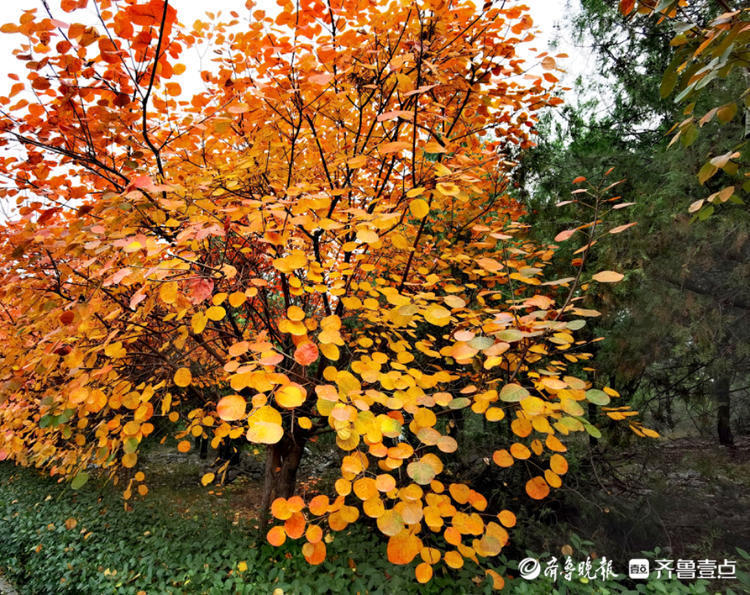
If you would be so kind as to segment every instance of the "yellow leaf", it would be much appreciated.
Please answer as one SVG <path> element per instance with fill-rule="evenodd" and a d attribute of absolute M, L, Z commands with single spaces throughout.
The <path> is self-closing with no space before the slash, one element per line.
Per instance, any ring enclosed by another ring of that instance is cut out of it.
<path fill-rule="evenodd" d="M 221 306 L 212 306 L 206 310 L 206 314 L 207 318 L 213 321 L 219 321 L 223 319 L 226 314 L 226 310 Z"/>
<path fill-rule="evenodd" d="M 384 512 L 377 520 L 377 525 L 381 532 L 389 536 L 395 536 L 403 531 L 404 525 L 400 515 L 395 509 L 391 509 Z"/>
<path fill-rule="evenodd" d="M 191 327 L 194 334 L 200 334 L 205 329 L 208 319 L 205 313 L 201 312 L 197 312 L 192 315 L 191 321 Z"/>
<path fill-rule="evenodd" d="M 123 346 L 121 341 L 115 343 L 111 343 L 105 347 L 105 355 L 111 358 L 116 359 L 122 358 L 126 356 L 126 351 Z"/>
<path fill-rule="evenodd" d="M 143 245 L 138 241 L 133 241 L 127 245 L 123 250 L 127 253 L 132 253 L 137 251 L 143 248 Z"/>
<path fill-rule="evenodd" d="M 378 234 L 374 231 L 369 229 L 361 228 L 357 230 L 357 240 L 362 243 L 374 244 L 378 242 L 379 238 Z"/>
<path fill-rule="evenodd" d="M 438 326 L 446 326 L 450 321 L 451 312 L 438 304 L 432 304 L 424 314 L 425 320 L 431 324 Z"/>
<path fill-rule="evenodd" d="M 304 320 L 305 316 L 305 312 L 300 307 L 296 306 L 290 306 L 287 311 L 287 316 L 290 320 L 298 322 Z"/>
<path fill-rule="evenodd" d="M 429 212 L 429 207 L 427 202 L 424 199 L 418 198 L 411 201 L 409 205 L 410 212 L 415 218 L 420 219 L 424 218 Z"/>
<path fill-rule="evenodd" d="M 460 188 L 456 184 L 452 183 L 438 183 L 435 188 L 441 193 L 445 195 L 452 196 L 457 196 L 460 192 Z"/>
<path fill-rule="evenodd" d="M 270 406 L 263 406 L 253 411 L 248 418 L 248 425 L 247 438 L 249 442 L 268 444 L 274 444 L 280 441 L 284 432 L 281 425 L 282 421 L 281 415 L 277 410 Z"/>
<path fill-rule="evenodd" d="M 192 381 L 192 375 L 190 370 L 185 367 L 181 367 L 175 372 L 174 377 L 174 383 L 179 387 L 186 387 L 190 385 Z"/>
<path fill-rule="evenodd" d="M 282 387 L 276 392 L 275 397 L 278 404 L 285 408 L 294 408 L 303 404 L 306 398 L 306 390 L 301 386 L 293 382 Z"/>
<path fill-rule="evenodd" d="M 166 304 L 172 304 L 176 301 L 177 297 L 177 293 L 178 287 L 177 283 L 173 282 L 169 282 L 161 285 L 159 293 L 160 299 Z"/>

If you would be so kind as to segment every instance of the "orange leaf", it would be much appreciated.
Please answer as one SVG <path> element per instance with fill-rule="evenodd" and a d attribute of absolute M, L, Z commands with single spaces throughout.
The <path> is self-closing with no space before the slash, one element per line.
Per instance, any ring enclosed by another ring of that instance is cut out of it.
<path fill-rule="evenodd" d="M 381 474 L 376 477 L 376 486 L 378 491 L 386 493 L 392 491 L 396 486 L 396 482 L 392 475 L 386 474 Z"/>
<path fill-rule="evenodd" d="M 186 387 L 190 385 L 192 381 L 192 374 L 188 368 L 182 367 L 177 370 L 174 375 L 173 379 L 175 384 L 179 387 Z"/>
<path fill-rule="evenodd" d="M 514 459 L 506 449 L 501 449 L 503 450 L 498 450 L 493 453 L 493 461 L 497 465 L 501 467 L 511 467 L 514 463 Z"/>
<path fill-rule="evenodd" d="M 558 475 L 563 475 L 567 472 L 568 468 L 568 464 L 566 459 L 562 456 L 558 454 L 553 454 L 550 458 L 550 469 Z"/>
<path fill-rule="evenodd" d="M 303 545 L 302 550 L 303 555 L 308 563 L 312 565 L 319 565 L 325 560 L 326 554 L 326 545 L 322 540 L 314 543 L 307 542 Z"/>
<path fill-rule="evenodd" d="M 293 539 L 297 539 L 303 535 L 306 527 L 306 521 L 304 515 L 300 512 L 294 512 L 289 519 L 286 520 L 284 527 L 287 536 Z"/>
<path fill-rule="evenodd" d="M 467 485 L 463 484 L 456 484 L 454 483 L 449 485 L 449 491 L 453 499 L 459 504 L 464 504 L 468 502 L 470 496 L 471 490 Z"/>
<path fill-rule="evenodd" d="M 308 525 L 305 535 L 306 539 L 311 543 L 316 543 L 322 540 L 323 536 L 323 532 L 320 526 L 316 525 Z"/>
<path fill-rule="evenodd" d="M 540 476 L 535 476 L 535 477 L 527 481 L 525 488 L 527 493 L 531 498 L 539 500 L 544 499 L 549 494 L 550 490 L 546 481 Z"/>
<path fill-rule="evenodd" d="M 381 154 L 397 153 L 403 150 L 411 147 L 411 144 L 403 141 L 397 141 L 393 142 L 385 143 L 380 146 L 380 150 Z"/>
<path fill-rule="evenodd" d="M 575 229 L 569 229 L 561 232 L 556 235 L 554 239 L 555 242 L 561 242 L 566 240 L 570 238 L 577 230 Z"/>
<path fill-rule="evenodd" d="M 457 551 L 449 551 L 444 554 L 444 561 L 450 568 L 457 569 L 461 568 L 464 564 L 464 559 L 462 555 Z"/>
<path fill-rule="evenodd" d="M 311 82 L 316 85 L 323 86 L 327 85 L 331 81 L 333 80 L 333 75 L 329 73 L 320 73 L 322 74 L 317 74 L 309 76 L 308 79 Z"/>
<path fill-rule="evenodd" d="M 635 0 L 620 0 L 619 5 L 619 10 L 622 14 L 626 16 L 630 14 L 633 10 L 635 6 Z"/>
<path fill-rule="evenodd" d="M 267 534 L 267 539 L 270 544 L 276 546 L 281 546 L 286 540 L 286 534 L 284 528 L 281 526 L 275 526 L 269 530 Z"/>
<path fill-rule="evenodd" d="M 507 510 L 503 510 L 498 514 L 498 518 L 502 524 L 506 527 L 510 528 L 516 525 L 516 516 L 511 511 Z"/>
<path fill-rule="evenodd" d="M 401 532 L 390 537 L 387 547 L 387 553 L 388 559 L 391 563 L 399 565 L 409 564 L 419 553 L 422 548 L 422 540 L 406 530 L 402 530 Z"/>
<path fill-rule="evenodd" d="M 424 562 L 418 564 L 415 570 L 415 575 L 418 582 L 423 584 L 429 582 L 433 576 L 433 572 L 432 567 L 428 564 Z"/>
<path fill-rule="evenodd" d="M 234 421 L 239 420 L 245 417 L 246 405 L 246 400 L 242 396 L 234 394 L 223 397 L 217 404 L 217 413 L 222 420 L 227 421 Z"/>
<path fill-rule="evenodd" d="M 486 569 L 485 572 L 492 580 L 494 590 L 502 590 L 505 584 L 505 582 L 501 575 L 500 575 L 495 571 L 491 569 Z"/>
<path fill-rule="evenodd" d="M 311 514 L 318 516 L 324 515 L 328 512 L 329 502 L 328 496 L 324 495 L 318 495 L 313 498 L 310 502 L 308 507 Z"/>

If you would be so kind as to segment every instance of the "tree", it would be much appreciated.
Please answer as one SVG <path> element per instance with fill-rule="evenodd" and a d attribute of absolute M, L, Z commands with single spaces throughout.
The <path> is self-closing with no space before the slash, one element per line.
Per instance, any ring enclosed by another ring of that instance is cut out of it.
<path fill-rule="evenodd" d="M 704 185 L 721 171 L 722 180 L 718 190 L 706 197 L 694 201 L 690 206 L 690 212 L 700 212 L 703 218 L 709 217 L 717 206 L 729 201 L 743 205 L 750 189 L 748 178 L 748 141 L 750 137 L 750 88 L 747 70 L 748 54 L 750 50 L 750 32 L 747 25 L 750 19 L 750 11 L 747 7 L 735 9 L 728 0 L 718 0 L 714 3 L 725 12 L 707 22 L 697 19 L 685 9 L 691 4 L 686 0 L 664 0 L 658 3 L 650 1 L 621 0 L 619 7 L 623 15 L 658 14 L 660 22 L 666 18 L 675 20 L 675 34 L 669 44 L 676 48 L 662 79 L 660 90 L 662 97 L 669 97 L 674 91 L 676 104 L 688 102 L 684 110 L 685 118 L 674 126 L 673 143 L 679 140 L 686 146 L 693 144 L 706 124 L 717 121 L 722 125 L 744 116 L 745 124 L 741 134 L 736 137 L 729 151 L 716 155 L 704 162 L 697 174 L 700 184 Z M 733 92 L 729 100 L 696 113 L 697 101 L 716 85 L 728 86 Z"/>
<path fill-rule="evenodd" d="M 581 306 L 583 276 L 542 280 L 556 247 L 534 243 L 518 220 L 524 208 L 505 193 L 510 182 L 508 150 L 529 147 L 539 109 L 556 103 L 551 74 L 526 75 L 516 46 L 532 39 L 530 17 L 519 7 L 434 2 L 378 4 L 360 1 L 285 3 L 274 18 L 246 3 L 253 18 L 180 27 L 168 1 L 98 2 L 96 25 L 68 23 L 30 11 L 2 30 L 27 36 L 16 56 L 27 63 L 29 75 L 1 99 L 5 142 L 19 144 L 25 154 L 3 158 L 4 196 L 17 199 L 19 218 L 3 227 L 1 308 L 9 329 L 3 352 L 0 457 L 48 469 L 82 486 L 90 463 L 114 472 L 137 468 L 139 444 L 153 432 L 156 415 L 175 421 L 179 450 L 191 448 L 190 438 L 237 439 L 268 445 L 263 507 L 284 523 L 267 532 L 271 544 L 305 536 L 304 556 L 313 564 L 324 560 L 323 523 L 336 532 L 359 519 L 361 509 L 389 539 L 388 559 L 402 565 L 421 555 L 416 578 L 427 582 L 441 556 L 450 568 L 499 553 L 515 520 L 512 512 L 488 510 L 486 498 L 465 484 L 440 480 L 447 459 L 459 446 L 446 421 L 451 413 L 468 411 L 493 423 L 506 417 L 514 437 L 493 456 L 498 466 L 527 465 L 527 496 L 542 500 L 567 469 L 561 437 L 581 430 L 596 434 L 578 401 L 606 406 L 617 392 L 597 390 L 573 369 L 589 357 L 572 333 L 598 312 Z M 343 456 L 335 501 L 322 494 L 305 503 L 293 490 L 306 443 L 331 432 Z M 175 78 L 187 68 L 178 61 L 187 49 L 205 43 L 217 53 L 213 69 L 200 72 L 207 89 L 184 101 Z M 625 406 L 605 409 L 613 419 L 628 419 L 636 434 L 653 436 Z M 143 473 L 134 473 L 125 491 L 146 492 Z M 614 282 L 622 276 L 604 270 L 593 281 Z M 80 0 L 62 3 L 69 14 L 88 4 Z M 555 70 L 555 57 L 541 55 L 541 66 Z"/>
<path fill-rule="evenodd" d="M 747 375 L 747 335 L 742 331 L 747 314 L 747 291 L 743 279 L 748 246 L 747 240 L 748 148 L 750 118 L 747 69 L 750 34 L 747 27 L 750 10 L 743 8 L 734 9 L 733 3 L 722 0 L 708 3 L 667 1 L 658 3 L 626 1 L 620 2 L 620 10 L 624 15 L 657 13 L 661 23 L 665 18 L 675 20 L 670 46 L 676 48 L 660 83 L 660 96 L 665 99 L 675 92 L 674 104 L 686 104 L 681 121 L 673 126 L 674 133 L 670 145 L 679 140 L 682 146 L 691 148 L 702 135 L 705 143 L 697 145 L 701 164 L 697 171 L 698 184 L 709 188 L 709 196 L 695 199 L 688 209 L 699 220 L 707 220 L 724 202 L 741 206 L 716 225 L 718 236 L 708 240 L 700 233 L 696 249 L 691 250 L 679 276 L 668 270 L 661 275 L 667 284 L 677 285 L 698 296 L 699 307 L 705 311 L 692 335 L 692 350 L 698 349 L 702 352 L 696 369 L 707 368 L 708 374 L 691 374 L 711 381 L 717 409 L 717 433 L 721 444 L 730 445 L 733 441 L 730 425 L 730 396 L 732 381 Z M 715 129 L 714 121 L 724 127 L 720 134 Z"/>
<path fill-rule="evenodd" d="M 669 144 L 669 126 L 682 116 L 682 107 L 660 93 L 661 73 L 674 63 L 670 42 L 675 35 L 669 20 L 654 24 L 641 19 L 623 18 L 614 5 L 596 0 L 584 0 L 579 13 L 570 18 L 580 43 L 591 44 L 597 58 L 597 72 L 605 77 L 599 95 L 607 99 L 564 108 L 541 125 L 539 145 L 525 154 L 522 164 L 532 190 L 525 199 L 534 215 L 526 219 L 541 239 L 557 232 L 546 222 L 563 219 L 574 222 L 582 216 L 573 204 L 560 209 L 554 205 L 567 192 L 571 170 L 592 177 L 611 166 L 627 178 L 619 190 L 632 206 L 611 222 L 615 229 L 633 219 L 637 224 L 626 236 L 617 235 L 599 249 L 591 266 L 607 268 L 617 264 L 630 272 L 627 281 L 599 297 L 603 314 L 596 332 L 607 337 L 595 350 L 599 378 L 617 388 L 634 407 L 652 412 L 657 423 L 673 428 L 676 407 L 713 411 L 709 431 L 723 443 L 731 442 L 729 426 L 740 422 L 742 401 L 736 398 L 747 382 L 748 357 L 746 325 L 748 296 L 746 285 L 748 221 L 746 208 L 729 204 L 713 213 L 710 225 L 701 223 L 714 211 L 711 204 L 691 216 L 685 207 L 706 194 L 697 174 L 708 155 L 734 151 L 745 130 L 739 117 L 725 123 L 705 122 L 697 137 L 680 137 L 680 142 Z M 698 115 L 731 101 L 743 84 L 737 77 L 727 77 L 700 91 L 692 108 Z M 706 26 L 720 15 L 715 2 L 695 2 L 681 9 L 681 19 Z M 728 404 L 730 392 L 735 394 L 735 413 L 730 421 Z M 713 179 L 705 183 L 712 192 L 721 190 L 721 180 Z M 699 417 L 701 432 L 709 432 L 708 415 Z M 582 95 L 597 81 L 580 81 Z M 717 387 L 728 387 L 719 400 Z"/>

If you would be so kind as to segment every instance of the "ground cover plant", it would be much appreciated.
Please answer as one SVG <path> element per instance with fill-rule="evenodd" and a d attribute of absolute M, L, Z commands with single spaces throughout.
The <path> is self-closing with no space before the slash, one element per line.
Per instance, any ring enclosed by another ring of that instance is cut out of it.
<path fill-rule="evenodd" d="M 220 497 L 211 499 L 210 512 L 206 513 L 206 492 L 196 483 L 177 505 L 172 491 L 166 489 L 139 503 L 131 513 L 124 514 L 116 504 L 117 494 L 113 487 L 100 484 L 71 495 L 71 489 L 31 470 L 0 464 L 0 527 L 4 537 L 0 544 L 0 565 L 6 577 L 18 585 L 18 593 L 227 593 L 318 593 L 322 592 L 403 593 L 491 593 L 492 583 L 479 566 L 470 563 L 460 570 L 440 569 L 429 584 L 421 585 L 413 580 L 414 563 L 400 568 L 389 563 L 384 554 L 385 544 L 362 527 L 352 527 L 337 535 L 329 547 L 328 561 L 312 568 L 300 555 L 300 543 L 288 542 L 278 549 L 260 540 L 248 543 L 248 536 L 256 536 L 257 526 L 246 521 L 233 522 L 232 508 L 222 506 Z M 571 581 L 562 586 L 542 577 L 535 582 L 509 578 L 508 589 L 521 593 L 615 593 L 712 593 L 707 580 L 688 585 L 675 580 L 654 580 L 638 585 L 620 574 L 618 578 L 595 582 Z M 494 566 L 506 576 L 518 576 L 514 563 L 501 557 Z M 575 557 L 582 560 L 592 544 L 575 541 Z M 545 559 L 545 553 L 523 552 Z"/>

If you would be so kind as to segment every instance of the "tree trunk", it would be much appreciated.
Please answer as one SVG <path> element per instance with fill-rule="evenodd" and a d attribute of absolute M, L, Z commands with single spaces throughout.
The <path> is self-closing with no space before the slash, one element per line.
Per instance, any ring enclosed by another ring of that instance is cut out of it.
<path fill-rule="evenodd" d="M 730 385 L 729 376 L 722 375 L 714 380 L 714 394 L 717 406 L 717 425 L 719 444 L 726 446 L 730 446 L 734 444 L 730 423 Z"/>
<path fill-rule="evenodd" d="M 274 499 L 279 497 L 288 498 L 293 495 L 296 485 L 297 473 L 305 447 L 306 437 L 298 435 L 285 436 L 276 444 L 268 446 L 265 468 L 263 493 L 260 510 L 259 524 L 262 538 L 268 530 L 270 506 Z"/>

